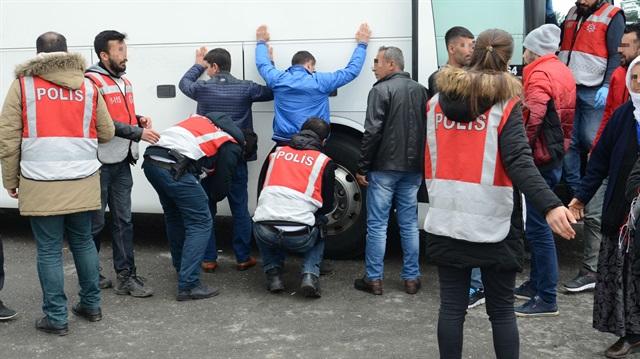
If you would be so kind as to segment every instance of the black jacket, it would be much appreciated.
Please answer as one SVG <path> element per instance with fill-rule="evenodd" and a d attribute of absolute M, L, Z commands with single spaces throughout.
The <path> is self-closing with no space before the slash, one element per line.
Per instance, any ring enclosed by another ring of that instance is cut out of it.
<path fill-rule="evenodd" d="M 395 72 L 381 79 L 375 83 L 369 93 L 364 132 L 361 147 L 361 156 L 358 162 L 358 173 L 364 175 L 371 171 L 392 170 L 408 172 L 422 172 L 423 168 L 424 157 L 427 92 L 426 88 L 411 79 L 407 72 Z"/>

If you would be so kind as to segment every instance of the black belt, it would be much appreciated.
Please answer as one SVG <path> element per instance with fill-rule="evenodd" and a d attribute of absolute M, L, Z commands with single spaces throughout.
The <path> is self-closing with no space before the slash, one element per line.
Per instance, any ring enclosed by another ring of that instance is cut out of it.
<path fill-rule="evenodd" d="M 146 162 L 152 165 L 171 171 L 176 163 L 171 163 L 157 160 L 152 158 L 148 156 L 144 156 Z"/>
<path fill-rule="evenodd" d="M 263 226 L 269 230 L 274 233 L 281 234 L 287 236 L 296 236 L 305 234 L 309 234 L 311 231 L 311 227 L 305 225 L 305 228 L 303 229 L 292 231 L 285 231 L 272 225 L 268 224 L 265 224 L 259 223 Z"/>

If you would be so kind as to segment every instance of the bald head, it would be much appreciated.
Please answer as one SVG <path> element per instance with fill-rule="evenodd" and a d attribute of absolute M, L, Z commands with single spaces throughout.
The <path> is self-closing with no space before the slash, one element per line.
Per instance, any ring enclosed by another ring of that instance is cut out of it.
<path fill-rule="evenodd" d="M 36 45 L 37 53 L 67 52 L 67 47 L 66 38 L 61 34 L 54 32 L 47 32 L 37 37 Z"/>

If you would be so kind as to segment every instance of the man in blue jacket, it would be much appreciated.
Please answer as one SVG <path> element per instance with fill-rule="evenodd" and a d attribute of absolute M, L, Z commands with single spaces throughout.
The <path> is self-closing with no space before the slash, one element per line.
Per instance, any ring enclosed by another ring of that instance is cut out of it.
<path fill-rule="evenodd" d="M 316 61 L 313 55 L 307 51 L 299 51 L 292 58 L 292 66 L 284 71 L 277 70 L 272 64 L 267 43 L 271 39 L 266 25 L 261 25 L 256 32 L 257 45 L 256 50 L 256 63 L 258 71 L 268 85 L 274 92 L 274 104 L 273 141 L 287 143 L 292 135 L 299 132 L 303 123 L 310 117 L 318 117 L 328 122 L 330 121 L 329 100 L 330 93 L 352 81 L 358 76 L 364 64 L 366 56 L 366 50 L 371 32 L 367 24 L 363 22 L 357 32 L 355 38 L 358 43 L 347 66 L 343 69 L 331 73 L 327 72 L 315 72 Z"/>
<path fill-rule="evenodd" d="M 197 102 L 197 114 L 204 116 L 211 112 L 218 112 L 227 114 L 240 129 L 253 132 L 252 104 L 256 102 L 273 101 L 273 93 L 267 86 L 263 86 L 248 80 L 239 80 L 230 74 L 231 66 L 231 57 L 228 51 L 222 48 L 217 48 L 207 52 L 206 47 L 201 47 L 196 53 L 195 63 L 185 74 L 179 84 L 180 90 L 187 96 Z M 251 249 L 250 245 L 252 226 L 251 219 L 248 209 L 248 170 L 246 161 L 241 161 L 235 168 L 230 188 L 227 196 L 233 219 L 233 232 L 232 245 L 235 253 L 237 264 L 236 268 L 242 271 L 255 266 L 256 262 L 250 254 Z M 202 266 L 204 272 L 214 272 L 217 267 L 217 250 L 215 234 L 215 228 L 212 229 Z M 209 199 L 209 208 L 213 219 L 217 213 L 217 204 L 215 200 Z M 197 81 L 205 70 L 210 79 L 206 81 Z M 256 154 L 246 158 L 247 162 L 256 160 Z"/>

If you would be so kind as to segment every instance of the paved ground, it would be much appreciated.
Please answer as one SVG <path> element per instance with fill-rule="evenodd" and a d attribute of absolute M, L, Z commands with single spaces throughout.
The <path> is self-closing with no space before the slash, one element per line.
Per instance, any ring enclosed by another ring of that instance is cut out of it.
<path fill-rule="evenodd" d="M 300 257 L 291 257 L 285 272 L 286 292 L 274 296 L 265 290 L 263 275 L 257 267 L 243 273 L 236 271 L 228 240 L 222 240 L 219 267 L 215 274 L 202 273 L 204 283 L 218 285 L 221 294 L 211 299 L 186 302 L 176 302 L 176 275 L 172 268 L 161 218 L 136 219 L 136 259 L 139 272 L 156 291 L 153 297 L 141 299 L 116 295 L 112 289 L 104 290 L 102 306 L 104 319 L 96 324 L 69 315 L 69 336 L 59 337 L 37 332 L 33 324 L 41 314 L 41 294 L 36 270 L 34 245 L 27 221 L 11 213 L 0 213 L 0 231 L 5 247 L 6 285 L 0 296 L 4 302 L 20 312 L 15 320 L 0 323 L 0 358 L 336 358 L 438 358 L 436 327 L 439 302 L 436 268 L 421 261 L 423 289 L 415 296 L 405 294 L 400 276 L 401 256 L 396 244 L 389 249 L 385 267 L 384 296 L 373 296 L 353 289 L 353 280 L 363 275 L 364 265 L 362 258 L 348 261 L 329 261 L 336 266 L 336 273 L 321 278 L 323 297 L 314 301 L 298 294 Z M 600 333 L 591 328 L 592 292 L 577 294 L 559 294 L 560 316 L 552 318 L 518 319 L 521 342 L 521 358 L 602 358 L 604 349 L 616 340 L 612 335 Z M 468 312 L 465 329 L 464 358 L 494 358 L 490 325 L 483 305 Z M 573 242 L 559 242 L 560 280 L 572 279 L 577 270 L 581 244 L 579 239 Z M 78 287 L 71 255 L 65 248 L 64 259 L 66 290 L 70 305 L 78 300 Z M 113 279 L 110 244 L 105 241 L 101 257 L 104 273 Z M 219 222 L 221 237 L 228 237 L 228 220 Z M 527 270 L 518 276 L 518 284 L 526 278 Z"/>

